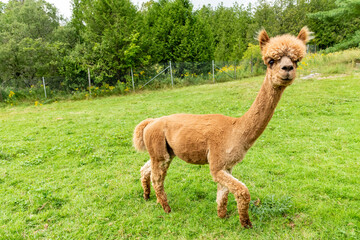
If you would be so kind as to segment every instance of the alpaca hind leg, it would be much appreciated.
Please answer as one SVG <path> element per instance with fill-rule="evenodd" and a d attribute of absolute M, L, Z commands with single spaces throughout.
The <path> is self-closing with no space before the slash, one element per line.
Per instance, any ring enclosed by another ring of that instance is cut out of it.
<path fill-rule="evenodd" d="M 141 171 L 141 181 L 142 187 L 144 191 L 144 192 L 143 196 L 145 200 L 148 200 L 150 197 L 150 185 L 151 167 L 151 160 L 150 160 L 141 168 L 140 173 Z"/>
<path fill-rule="evenodd" d="M 156 194 L 157 200 L 161 205 L 166 213 L 170 213 L 171 209 L 169 205 L 168 206 L 167 198 L 166 194 L 164 190 L 164 182 L 167 171 L 171 161 L 170 157 L 166 157 L 168 158 L 160 159 L 152 159 L 151 162 L 151 178 L 154 189 Z"/>
<path fill-rule="evenodd" d="M 212 172 L 213 177 L 215 181 L 227 187 L 231 193 L 233 193 L 235 197 L 237 204 L 238 211 L 240 219 L 241 225 L 246 228 L 251 228 L 252 224 L 249 218 L 248 210 L 249 208 L 250 198 L 250 194 L 248 189 L 245 185 L 235 178 L 230 174 L 224 170 L 219 170 L 221 171 Z"/>
<path fill-rule="evenodd" d="M 227 213 L 227 207 L 229 190 L 227 187 L 219 183 L 218 182 L 217 189 L 217 200 L 216 198 L 217 206 L 217 212 L 219 217 L 221 218 L 225 218 Z"/>

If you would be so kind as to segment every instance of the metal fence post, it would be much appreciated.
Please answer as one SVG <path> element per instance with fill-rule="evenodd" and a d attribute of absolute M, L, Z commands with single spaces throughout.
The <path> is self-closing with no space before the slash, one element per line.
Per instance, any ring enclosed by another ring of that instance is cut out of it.
<path fill-rule="evenodd" d="M 236 72 L 237 64 L 235 60 L 234 69 L 235 81 L 237 79 Z"/>
<path fill-rule="evenodd" d="M 90 70 L 88 67 L 88 74 L 89 88 L 89 92 L 91 96 L 91 81 Z"/>
<path fill-rule="evenodd" d="M 134 83 L 133 70 L 131 66 L 131 72 L 132 82 L 133 90 L 135 93 L 135 87 Z"/>
<path fill-rule="evenodd" d="M 215 75 L 214 77 L 215 65 L 214 60 L 212 60 L 212 71 L 213 79 L 213 83 L 215 83 Z"/>
<path fill-rule="evenodd" d="M 251 73 L 253 73 L 253 57 L 251 53 Z"/>
<path fill-rule="evenodd" d="M 42 77 L 43 84 L 45 96 L 46 99 L 47 97 L 46 88 L 45 81 L 44 77 Z"/>
<path fill-rule="evenodd" d="M 172 70 L 172 66 L 171 61 L 169 61 L 170 71 L 171 78 L 172 88 L 174 86 L 173 79 Z"/>

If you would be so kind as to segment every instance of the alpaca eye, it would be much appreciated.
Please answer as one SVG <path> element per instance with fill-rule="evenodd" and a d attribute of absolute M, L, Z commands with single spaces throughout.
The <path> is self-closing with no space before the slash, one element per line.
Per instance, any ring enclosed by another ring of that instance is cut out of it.
<path fill-rule="evenodd" d="M 272 59 L 268 62 L 270 65 L 273 65 L 275 61 Z"/>

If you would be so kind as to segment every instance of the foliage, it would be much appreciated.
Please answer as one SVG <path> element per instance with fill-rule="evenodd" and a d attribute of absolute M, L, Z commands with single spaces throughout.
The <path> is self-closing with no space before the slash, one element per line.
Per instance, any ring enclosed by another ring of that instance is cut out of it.
<path fill-rule="evenodd" d="M 325 52 L 332 52 L 358 46 L 360 21 L 359 16 L 359 0 L 338 1 L 334 0 L 277 0 L 273 1 L 261 0 L 247 6 L 235 4 L 231 7 L 207 5 L 195 10 L 190 0 L 170 0 L 148 1 L 138 8 L 129 0 L 72 0 L 72 18 L 67 22 L 61 19 L 56 8 L 44 0 L 34 0 L 18 1 L 12 0 L 7 3 L 0 3 L 0 89 L 11 81 L 15 87 L 12 91 L 16 91 L 36 85 L 42 76 L 57 78 L 56 90 L 70 92 L 76 89 L 86 89 L 88 82 L 88 69 L 96 86 L 107 84 L 115 86 L 118 81 L 128 84 L 131 70 L 147 71 L 147 76 L 156 72 L 154 66 L 166 66 L 170 60 L 178 70 L 175 72 L 176 82 L 199 82 L 195 80 L 183 79 L 186 74 L 192 72 L 206 81 L 209 70 L 207 63 L 213 60 L 217 62 L 227 62 L 220 66 L 230 69 L 229 62 L 237 64 L 231 64 L 235 75 L 235 65 L 244 66 L 236 72 L 238 76 L 248 76 L 249 51 L 247 47 L 257 45 L 255 37 L 260 28 L 265 28 L 271 36 L 286 33 L 296 34 L 306 24 L 315 34 L 315 38 L 310 44 L 317 44 L 321 49 L 330 48 Z M 261 74 L 264 70 L 260 60 L 256 57 L 254 74 Z M 216 80 L 222 81 L 227 77 L 226 72 L 222 72 L 223 77 Z"/>
<path fill-rule="evenodd" d="M 309 15 L 315 22 L 313 30 L 317 32 L 316 36 L 318 39 L 316 40 L 323 49 L 324 46 L 329 47 L 335 44 L 339 44 L 339 46 L 333 46 L 336 48 L 333 50 L 342 50 L 353 47 L 358 47 L 356 32 L 357 32 L 360 26 L 360 0 L 336 0 L 334 8 L 327 11 L 319 11 L 315 13 Z"/>
<path fill-rule="evenodd" d="M 209 27 L 200 16 L 193 13 L 193 7 L 189 0 L 176 0 L 172 1 L 166 0 L 161 0 L 158 2 L 150 1 L 142 10 L 144 26 L 143 28 L 144 42 L 145 49 L 148 49 L 147 53 L 152 56 L 152 64 L 173 61 L 183 62 L 206 61 L 211 61 L 213 54 L 212 36 Z"/>
<path fill-rule="evenodd" d="M 214 39 L 214 59 L 217 61 L 233 61 L 241 59 L 247 45 L 248 40 L 249 23 L 251 22 L 250 13 L 250 8 L 246 9 L 242 6 L 236 4 L 232 7 L 228 8 L 220 5 L 214 9 L 209 6 L 204 6 L 199 12 L 199 16 L 203 18 L 206 23 L 211 27 L 211 31 Z"/>
<path fill-rule="evenodd" d="M 157 74 L 164 70 L 169 65 L 155 65 L 145 68 L 137 68 L 133 69 L 134 83 L 136 92 L 146 89 L 156 89 L 213 83 L 214 80 L 217 83 L 241 79 L 264 74 L 266 69 L 261 57 L 260 51 L 257 45 L 249 44 L 247 51 L 244 53 L 243 60 L 239 62 L 215 62 L 215 76 L 212 75 L 212 62 L 198 62 L 194 63 L 186 62 L 172 62 L 173 86 L 171 80 L 170 71 L 164 72 L 151 82 L 145 86 L 143 86 Z M 125 82 L 118 81 L 116 84 L 112 85 L 105 83 L 96 84 L 91 87 L 91 96 L 89 93 L 88 85 L 81 83 L 78 85 L 72 85 L 74 89 L 70 90 L 65 84 L 56 85 L 57 82 L 66 82 L 65 78 L 45 78 L 48 98 L 44 98 L 44 90 L 41 82 L 31 85 L 29 89 L 17 89 L 10 85 L 11 81 L 6 83 L 0 92 L 0 102 L 4 102 L 11 105 L 17 105 L 23 102 L 33 104 L 37 102 L 46 104 L 54 101 L 68 99 L 76 100 L 89 99 L 112 95 L 126 94 L 133 91 L 131 75 L 127 75 Z M 297 69 L 299 76 L 303 77 L 313 74 L 339 74 L 341 73 L 352 74 L 359 71 L 360 55 L 360 49 L 351 49 L 349 50 L 332 53 L 322 53 L 308 54 L 299 64 Z"/>
<path fill-rule="evenodd" d="M 82 42 L 74 48 L 75 52 L 70 55 L 78 56 L 74 58 L 67 58 L 75 65 L 79 65 L 84 72 L 90 67 L 95 76 L 95 83 L 107 83 L 114 84 L 118 80 L 122 80 L 129 67 L 144 64 L 148 60 L 149 56 L 143 56 L 140 51 L 139 40 L 139 35 L 136 24 L 137 20 L 137 13 L 135 8 L 129 0 L 115 1 L 117 0 L 106 1 L 96 0 L 98 1 L 81 0 L 74 2 L 75 12 L 73 23 L 78 29 Z"/>
<path fill-rule="evenodd" d="M 254 70 L 260 73 L 266 69 L 266 65 L 263 62 L 262 58 L 261 51 L 258 45 L 256 45 L 249 43 L 247 50 L 244 52 L 243 61 L 247 62 L 251 62 L 251 71 L 252 73 Z M 248 68 L 250 65 L 247 65 Z"/>
<path fill-rule="evenodd" d="M 59 25 L 59 18 L 57 15 L 57 9 L 52 5 L 42 0 L 29 0 L 24 3 L 15 1 L 11 1 L 5 6 L 0 14 L 0 70 L 2 74 L 0 77 L 0 82 L 12 79 L 20 80 L 19 85 L 24 84 L 30 87 L 32 79 L 46 75 L 57 70 L 59 50 L 62 46 L 53 39 L 53 33 Z"/>
<path fill-rule="evenodd" d="M 360 48 L 360 31 L 356 31 L 351 37 L 349 37 L 342 42 L 338 43 L 333 46 L 326 49 L 325 52 L 329 53 L 330 52 L 334 52 L 343 50 L 348 49 L 353 47 L 357 47 Z"/>
<path fill-rule="evenodd" d="M 359 67 L 360 66 L 356 65 L 360 63 L 360 49 L 350 49 L 345 51 L 326 53 L 321 53 L 309 54 L 299 63 L 298 68 L 298 72 L 301 76 L 313 74 L 337 74 L 344 73 L 351 74 L 354 72 L 359 71 Z"/>

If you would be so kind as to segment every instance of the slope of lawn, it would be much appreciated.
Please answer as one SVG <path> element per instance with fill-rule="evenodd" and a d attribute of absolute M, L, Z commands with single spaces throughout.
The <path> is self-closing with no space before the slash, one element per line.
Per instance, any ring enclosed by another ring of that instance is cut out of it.
<path fill-rule="evenodd" d="M 192 113 L 197 114 L 218 113 L 235 117 L 239 117 L 250 107 L 262 82 L 262 77 L 211 85 L 194 86 L 172 90 L 164 90 L 84 101 L 66 101 L 40 106 L 23 106 L 0 108 L 0 239 L 7 239 L 166 239 L 291 239 L 298 238 L 321 239 L 357 239 L 360 235 L 360 79 L 359 72 L 348 75 L 321 77 L 304 80 L 299 79 L 286 90 L 267 129 L 248 153 L 243 162 L 234 167 L 233 175 L 247 185 L 252 197 L 250 215 L 255 228 L 248 230 L 241 229 L 234 199 L 230 193 L 228 208 L 229 218 L 219 219 L 216 212 L 216 185 L 212 180 L 207 166 L 190 165 L 177 158 L 174 159 L 165 182 L 165 186 L 172 212 L 166 215 L 157 203 L 153 191 L 149 201 L 143 201 L 139 170 L 148 159 L 147 153 L 136 153 L 132 146 L 132 132 L 137 123 L 146 118 L 178 113 Z"/>

